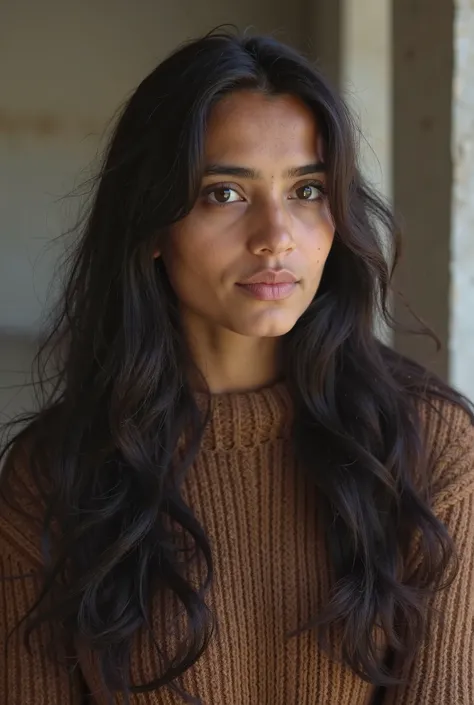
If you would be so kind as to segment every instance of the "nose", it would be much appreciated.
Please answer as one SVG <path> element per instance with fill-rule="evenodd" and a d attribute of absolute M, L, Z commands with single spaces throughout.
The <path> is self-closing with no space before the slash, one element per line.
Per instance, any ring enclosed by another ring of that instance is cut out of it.
<path fill-rule="evenodd" d="M 262 206 L 255 215 L 256 219 L 249 242 L 249 248 L 252 254 L 261 255 L 272 255 L 279 256 L 288 254 L 295 249 L 290 220 L 283 207 L 275 204 Z"/>

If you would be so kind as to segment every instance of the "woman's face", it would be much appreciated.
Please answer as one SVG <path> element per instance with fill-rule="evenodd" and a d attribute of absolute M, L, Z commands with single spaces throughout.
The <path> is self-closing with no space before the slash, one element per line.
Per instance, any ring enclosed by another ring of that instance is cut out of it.
<path fill-rule="evenodd" d="M 160 253 L 163 259 L 170 281 L 179 301 L 182 319 L 194 330 L 201 327 L 212 333 L 224 329 L 244 336 L 261 337 L 281 336 L 290 331 L 315 296 L 334 236 L 334 227 L 326 198 L 322 140 L 313 115 L 303 103 L 291 96 L 267 97 L 257 92 L 246 91 L 231 94 L 220 101 L 211 112 L 205 145 L 206 171 L 202 181 L 201 194 L 189 215 L 174 226 Z"/>

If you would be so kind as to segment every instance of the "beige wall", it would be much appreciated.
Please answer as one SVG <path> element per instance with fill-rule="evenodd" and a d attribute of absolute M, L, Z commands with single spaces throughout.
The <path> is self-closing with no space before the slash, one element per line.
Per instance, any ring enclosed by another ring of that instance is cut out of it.
<path fill-rule="evenodd" d="M 394 287 L 404 295 L 394 299 L 394 313 L 398 322 L 408 329 L 419 327 L 417 315 L 437 333 L 442 345 L 441 353 L 437 353 L 431 340 L 399 331 L 391 340 L 397 349 L 422 363 L 474 396 L 473 382 L 474 318 L 470 313 L 474 305 L 473 286 L 474 257 L 472 253 L 472 134 L 472 100 L 474 28 L 472 0 L 457 0 L 458 11 L 456 46 L 453 41 L 454 3 L 444 0 L 359 0 L 313 0 L 312 29 L 316 44 L 335 82 L 342 87 L 359 117 L 363 132 L 364 155 L 368 176 L 392 200 L 404 234 L 404 247 Z M 451 149 L 452 119 L 453 57 L 456 52 L 460 67 L 455 78 L 455 118 L 458 122 L 454 156 L 460 181 L 456 185 L 454 208 L 454 240 L 451 231 L 452 202 L 451 195 L 453 174 Z M 451 272 L 454 280 L 453 302 L 450 306 Z M 451 252 L 458 259 L 452 263 L 456 271 L 451 271 Z M 415 315 L 408 312 L 407 303 Z"/>
<path fill-rule="evenodd" d="M 359 142 L 360 152 L 360 166 L 367 181 L 382 194 L 387 202 L 392 202 L 392 108 L 392 0 L 340 0 L 341 44 L 341 54 L 339 71 L 341 88 L 361 131 Z M 377 323 L 377 335 L 388 344 L 393 344 L 393 332 L 387 328 L 380 318 Z"/>
<path fill-rule="evenodd" d="M 455 34 L 455 72 L 453 88 L 453 138 L 452 142 L 454 165 L 452 239 L 452 260 L 451 265 L 452 287 L 451 305 L 450 368 L 452 381 L 474 400 L 474 3 L 470 0 L 457 0 L 456 5 Z"/>
<path fill-rule="evenodd" d="M 340 81 L 345 96 L 361 129 L 362 136 L 360 143 L 362 167 L 365 175 L 372 185 L 390 200 L 392 196 L 392 47 L 391 0 L 341 0 L 341 56 Z"/>

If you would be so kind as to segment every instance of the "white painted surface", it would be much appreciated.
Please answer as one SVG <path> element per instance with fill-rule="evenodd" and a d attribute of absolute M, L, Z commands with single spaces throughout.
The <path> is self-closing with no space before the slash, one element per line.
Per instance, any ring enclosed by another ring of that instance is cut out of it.
<path fill-rule="evenodd" d="M 392 30 L 391 20 L 392 0 L 342 0 L 341 29 L 342 34 L 341 81 L 345 97 L 353 113 L 360 131 L 360 141 L 361 168 L 366 180 L 390 203 L 392 199 Z M 377 334 L 381 339 L 390 344 L 392 340 L 392 333 L 380 319 L 377 323 Z"/>
<path fill-rule="evenodd" d="M 454 171 L 453 196 L 452 255 L 451 267 L 452 285 L 451 308 L 450 363 L 451 381 L 474 401 L 474 4 L 473 0 L 457 0 L 456 5 L 455 34 L 455 73 L 453 85 L 453 149 Z"/>
<path fill-rule="evenodd" d="M 391 198 L 391 181 L 392 159 L 391 155 L 392 133 L 392 33 L 391 18 L 392 0 L 342 0 L 342 85 L 345 91 L 345 96 L 359 123 L 363 137 L 360 144 L 363 170 L 369 181 L 383 194 L 389 199 Z"/>

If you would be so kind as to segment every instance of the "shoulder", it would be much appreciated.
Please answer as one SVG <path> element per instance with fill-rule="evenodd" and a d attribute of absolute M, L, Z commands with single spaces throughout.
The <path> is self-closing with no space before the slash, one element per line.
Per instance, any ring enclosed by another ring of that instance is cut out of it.
<path fill-rule="evenodd" d="M 430 473 L 431 494 L 434 502 L 439 508 L 457 501 L 474 492 L 474 417 L 463 404 L 441 399 L 433 398 L 419 403 L 418 408 L 424 445 Z"/>
<path fill-rule="evenodd" d="M 417 455 L 423 460 L 413 480 L 416 484 L 420 483 L 424 494 L 427 490 L 434 505 L 455 502 L 474 492 L 474 407 L 468 399 L 440 378 L 418 363 L 382 344 L 381 352 L 390 373 L 405 401 L 409 398 L 411 409 L 414 413 L 414 421 L 421 436 Z"/>
<path fill-rule="evenodd" d="M 47 491 L 38 480 L 34 470 L 32 455 L 26 443 L 19 441 L 9 451 L 0 474 L 0 545 L 14 546 L 16 551 L 35 561 L 41 562 L 41 538 L 45 516 L 47 500 Z"/>

